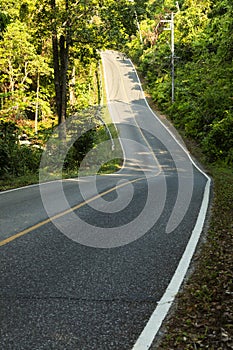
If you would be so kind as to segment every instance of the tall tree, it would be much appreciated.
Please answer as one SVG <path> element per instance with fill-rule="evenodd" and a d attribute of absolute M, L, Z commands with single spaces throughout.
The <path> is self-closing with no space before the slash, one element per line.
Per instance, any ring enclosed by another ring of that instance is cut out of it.
<path fill-rule="evenodd" d="M 58 117 L 59 124 L 65 121 L 67 112 L 68 82 L 69 67 L 72 72 L 70 64 L 72 62 L 71 57 L 75 51 L 70 49 L 75 45 L 76 47 L 80 43 L 84 46 L 89 43 L 93 35 L 92 36 L 90 25 L 95 23 L 92 20 L 96 13 L 98 6 L 97 7 L 98 2 L 94 0 L 46 0 L 43 2 L 40 1 L 38 16 L 39 21 L 43 20 L 43 26 L 42 31 L 51 36 L 54 74 L 56 108 Z"/>
<path fill-rule="evenodd" d="M 62 33 L 59 39 L 58 34 L 59 29 L 58 24 L 58 17 L 56 14 L 60 11 L 57 7 L 56 0 L 51 0 L 51 7 L 54 20 L 52 24 L 52 42 L 53 56 L 54 74 L 54 78 L 56 98 L 56 104 L 59 124 L 65 121 L 66 117 L 67 97 L 67 79 L 68 61 L 70 42 L 70 19 L 68 18 L 69 4 L 68 0 L 65 1 L 65 8 L 61 10 L 60 16 L 61 20 L 60 27 L 62 29 Z"/>
<path fill-rule="evenodd" d="M 38 69 L 40 69 L 42 75 L 47 72 L 48 68 L 43 57 L 37 54 L 36 49 L 32 43 L 32 38 L 27 26 L 23 23 L 17 20 L 15 22 L 8 25 L 3 36 L 3 40 L 0 41 L 0 69 L 2 73 L 1 76 L 1 88 L 5 93 L 11 97 L 7 99 L 8 114 L 10 112 L 16 116 L 23 112 L 32 104 L 33 94 L 32 86 L 33 82 L 33 79 L 37 74 Z"/>

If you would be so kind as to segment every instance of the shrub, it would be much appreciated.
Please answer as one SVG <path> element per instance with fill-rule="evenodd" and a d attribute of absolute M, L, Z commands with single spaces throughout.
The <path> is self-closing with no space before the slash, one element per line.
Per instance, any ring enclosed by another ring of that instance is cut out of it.
<path fill-rule="evenodd" d="M 8 175 L 20 176 L 24 175 L 28 173 L 35 173 L 38 171 L 42 152 L 43 151 L 32 146 L 21 146 L 18 141 L 18 137 L 20 133 L 20 129 L 14 122 L 1 120 L 0 123 L 0 174 L 1 178 Z"/>
<path fill-rule="evenodd" d="M 205 138 L 204 138 L 202 143 L 204 151 L 206 152 L 210 161 L 223 160 L 225 159 L 229 164 L 233 164 L 233 114 L 229 112 L 225 112 L 226 116 L 221 120 L 217 120 L 213 122 L 210 126 L 210 130 Z"/>

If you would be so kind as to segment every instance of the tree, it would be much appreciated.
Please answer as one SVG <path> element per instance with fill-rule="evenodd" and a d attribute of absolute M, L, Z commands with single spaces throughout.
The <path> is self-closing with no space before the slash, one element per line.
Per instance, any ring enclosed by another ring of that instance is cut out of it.
<path fill-rule="evenodd" d="M 10 22 L 10 18 L 8 14 L 4 11 L 0 11 L 0 40 L 3 39 L 3 34 L 7 26 Z"/>
<path fill-rule="evenodd" d="M 84 46 L 89 43 L 93 35 L 91 28 L 95 24 L 92 21 L 97 9 L 96 6 L 98 1 L 91 0 L 87 1 L 61 0 L 46 0 L 40 4 L 37 16 L 37 21 L 42 23 L 42 29 L 39 29 L 47 35 L 45 36 L 51 35 L 54 76 L 55 96 L 58 119 L 59 124 L 65 121 L 67 113 L 68 80 L 69 67 L 71 72 L 73 68 L 68 66 L 73 63 L 72 56 L 77 50 L 70 49 L 75 46 L 82 45 Z"/>
<path fill-rule="evenodd" d="M 184 130 L 187 136 L 194 138 L 201 146 L 210 161 L 223 160 L 231 165 L 233 160 L 232 145 L 232 136 L 230 130 L 233 126 L 232 84 L 233 28 L 233 4 L 231 0 L 179 0 L 179 10 L 173 0 L 158 0 L 148 2 L 148 20 L 144 22 L 143 27 L 145 42 L 143 54 L 138 50 L 138 46 L 134 43 L 130 48 L 131 55 L 136 59 L 140 69 L 146 78 L 152 96 L 160 108 L 170 115 L 176 125 Z M 168 32 L 164 31 L 160 24 L 160 20 L 171 11 L 175 11 L 175 53 L 177 57 L 175 64 L 175 91 L 176 97 L 175 102 L 171 107 L 169 94 L 171 89 L 170 74 L 170 52 Z"/>
<path fill-rule="evenodd" d="M 48 68 L 42 56 L 36 54 L 36 49 L 32 43 L 32 38 L 27 26 L 23 23 L 17 20 L 13 23 L 10 23 L 7 27 L 4 34 L 3 39 L 0 43 L 0 69 L 2 73 L 1 78 L 1 85 L 4 90 L 5 94 L 11 96 L 6 101 L 6 107 L 10 108 L 8 112 L 12 111 L 15 116 L 19 116 L 22 111 L 26 110 L 31 103 L 32 91 L 31 87 L 32 85 L 34 76 L 36 76 L 38 69 L 46 74 L 48 70 Z"/>
<path fill-rule="evenodd" d="M 86 74 L 86 87 L 90 86 L 94 80 L 97 85 L 98 97 L 100 101 L 100 86 L 98 74 L 100 56 L 99 51 L 106 47 L 121 48 L 131 35 L 137 33 L 137 27 L 134 20 L 136 8 L 139 20 L 145 15 L 144 0 L 136 0 L 132 2 L 125 0 L 116 1 L 110 0 L 42 0 L 36 2 L 29 0 L 19 1 L 3 0 L 1 4 L 2 8 L 10 18 L 9 29 L 4 25 L 4 30 L 11 31 L 11 35 L 16 38 L 12 42 L 19 42 L 14 48 L 17 57 L 22 57 L 17 69 L 13 58 L 15 54 L 11 53 L 10 69 L 7 60 L 7 53 L 11 50 L 7 43 L 10 38 L 7 32 L 1 49 L 6 53 L 2 55 L 1 64 L 3 70 L 1 90 L 6 89 L 16 96 L 16 91 L 21 92 L 24 100 L 31 92 L 38 97 L 39 76 L 43 75 L 42 71 L 38 72 L 39 62 L 44 61 L 51 64 L 54 74 L 54 89 L 56 110 L 59 124 L 64 122 L 67 116 L 68 99 L 70 85 L 72 90 L 72 104 L 75 100 L 75 89 L 70 81 L 77 83 L 76 74 Z M 25 56 L 21 48 L 21 44 L 25 49 Z M 23 34 L 20 39 L 20 30 Z M 89 79 L 93 79 L 90 85 Z"/>

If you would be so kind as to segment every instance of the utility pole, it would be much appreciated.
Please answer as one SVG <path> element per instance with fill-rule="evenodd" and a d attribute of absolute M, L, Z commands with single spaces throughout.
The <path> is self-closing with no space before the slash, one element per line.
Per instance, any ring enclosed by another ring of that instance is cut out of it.
<path fill-rule="evenodd" d="M 170 30 L 171 32 L 171 69 L 172 87 L 172 94 L 171 92 L 172 98 L 172 103 L 173 103 L 175 99 L 174 95 L 175 91 L 175 55 L 174 38 L 174 14 L 172 11 L 171 15 L 171 19 L 169 20 L 161 20 L 162 23 L 169 23 L 170 25 L 169 27 L 165 27 L 164 30 Z"/>
<path fill-rule="evenodd" d="M 174 40 L 174 14 L 172 11 L 171 16 L 171 59 L 172 73 L 171 71 L 172 79 L 172 104 L 174 101 L 175 83 L 175 66 L 174 68 L 175 61 L 174 63 L 175 57 Z"/>
<path fill-rule="evenodd" d="M 140 25 L 137 14 L 136 9 L 135 9 L 134 13 L 135 11 L 135 16 L 138 30 L 140 39 L 141 46 L 143 44 L 143 40 L 141 30 Z"/>
<path fill-rule="evenodd" d="M 35 120 L 35 134 L 39 133 L 38 132 L 38 118 L 39 102 L 39 97 L 40 81 L 40 73 L 38 68 L 37 77 L 37 82 L 36 99 L 36 103 Z"/>

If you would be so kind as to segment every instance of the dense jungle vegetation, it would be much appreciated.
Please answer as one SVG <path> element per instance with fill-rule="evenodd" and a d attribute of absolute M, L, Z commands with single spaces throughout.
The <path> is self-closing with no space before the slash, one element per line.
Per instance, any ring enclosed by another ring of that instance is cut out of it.
<path fill-rule="evenodd" d="M 32 181 L 36 181 L 29 175 L 37 173 L 43 148 L 54 128 L 76 113 L 80 114 L 80 129 L 85 128 L 85 124 L 94 123 L 93 130 L 91 130 L 74 145 L 68 156 L 70 164 L 66 164 L 66 168 L 72 167 L 74 162 L 71 155 L 75 155 L 75 164 L 79 164 L 85 153 L 97 142 L 106 138 L 103 131 L 106 127 L 96 116 L 99 112 L 98 107 L 103 101 L 102 73 L 100 63 L 100 50 L 106 47 L 119 47 L 117 43 L 126 41 L 128 37 L 126 33 L 127 27 L 125 11 L 133 13 L 132 4 L 121 1 L 116 4 L 114 1 L 71 1 L 53 0 L 33 1 L 11 1 L 2 0 L 0 6 L 0 152 L 0 175 L 3 179 L 28 175 Z M 129 35 L 133 32 L 128 27 Z"/>
<path fill-rule="evenodd" d="M 100 61 L 100 50 L 111 48 L 123 51 L 131 56 L 145 79 L 148 90 L 159 109 L 169 115 L 175 125 L 185 132 L 186 136 L 196 140 L 210 162 L 220 162 L 231 165 L 233 161 L 232 67 L 233 45 L 232 15 L 233 5 L 231 0 L 151 0 L 121 0 L 116 2 L 112 0 L 61 0 L 23 1 L 2 0 L 0 6 L 0 147 L 0 176 L 19 175 L 38 171 L 41 149 L 56 125 L 61 123 L 75 113 L 93 106 L 98 106 L 103 100 L 103 85 Z M 175 42 L 175 102 L 171 103 L 171 46 L 169 29 L 161 20 L 169 18 L 174 12 Z M 79 141 L 88 149 L 96 142 L 93 134 Z M 19 139 L 23 135 L 30 139 L 30 144 L 38 147 L 27 147 Z M 96 119 L 96 130 L 102 127 Z M 90 115 L 95 119 L 95 114 L 91 107 Z M 83 151 L 78 157 L 82 159 Z"/>
<path fill-rule="evenodd" d="M 176 126 L 184 131 L 186 136 L 193 138 L 198 142 L 210 162 L 222 161 L 230 165 L 233 161 L 233 102 L 232 87 L 233 67 L 232 63 L 233 53 L 233 2 L 229 0 L 181 0 L 177 2 L 168 0 L 162 1 L 158 0 L 148 3 L 148 17 L 140 24 L 143 37 L 143 46 L 139 46 L 139 41 L 134 39 L 130 44 L 130 52 L 149 85 L 149 91 L 157 105 L 170 116 Z M 170 18 L 171 12 L 174 12 L 175 70 L 175 88 L 174 103 L 171 103 L 171 48 L 170 31 L 165 30 L 169 24 L 161 22 L 161 19 Z"/>

